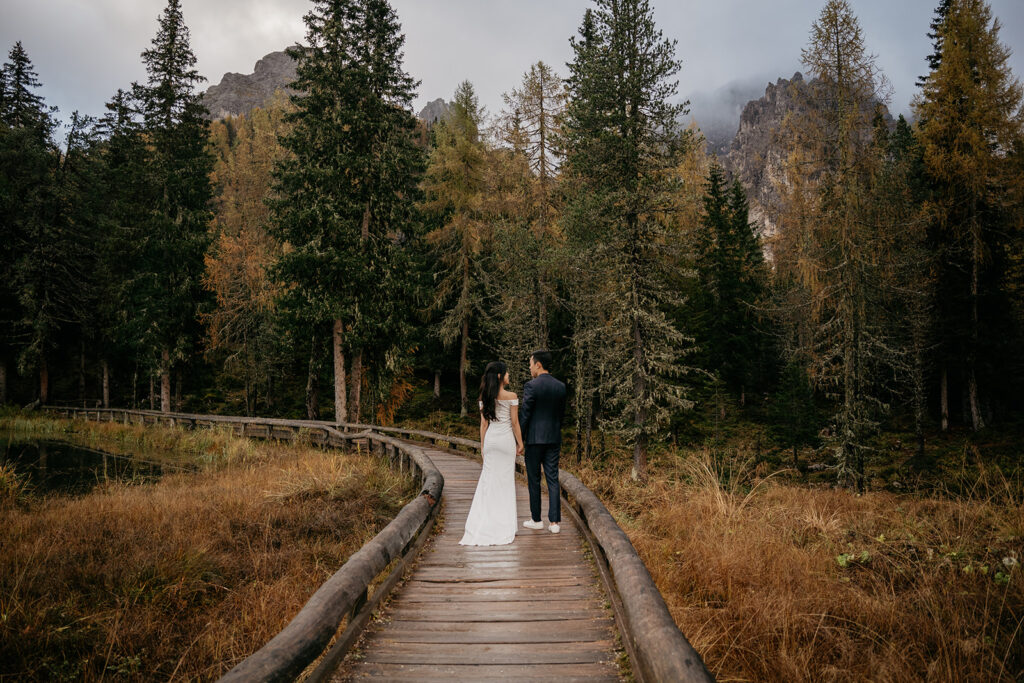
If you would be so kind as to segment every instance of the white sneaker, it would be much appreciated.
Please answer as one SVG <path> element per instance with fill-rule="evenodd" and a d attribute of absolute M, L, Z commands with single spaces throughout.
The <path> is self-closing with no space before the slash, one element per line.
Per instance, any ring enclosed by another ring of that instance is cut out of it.
<path fill-rule="evenodd" d="M 543 522 L 537 521 L 527 520 L 523 522 L 523 526 L 530 529 L 538 530 L 544 528 Z"/>
<path fill-rule="evenodd" d="M 552 533 L 556 534 L 560 532 L 560 527 L 558 523 L 551 523 L 548 528 L 548 530 Z"/>

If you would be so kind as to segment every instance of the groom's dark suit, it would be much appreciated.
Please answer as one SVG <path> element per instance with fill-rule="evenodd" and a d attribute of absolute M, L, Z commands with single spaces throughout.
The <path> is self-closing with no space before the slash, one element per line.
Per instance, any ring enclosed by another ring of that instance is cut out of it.
<path fill-rule="evenodd" d="M 531 514 L 533 521 L 540 521 L 541 509 L 540 473 L 542 464 L 548 487 L 549 501 L 549 522 L 560 523 L 560 492 L 558 478 L 558 467 L 562 422 L 564 416 L 566 399 L 566 385 L 548 373 L 542 373 L 524 385 L 523 396 L 519 411 L 519 419 L 525 447 L 524 457 L 526 465 Z"/>

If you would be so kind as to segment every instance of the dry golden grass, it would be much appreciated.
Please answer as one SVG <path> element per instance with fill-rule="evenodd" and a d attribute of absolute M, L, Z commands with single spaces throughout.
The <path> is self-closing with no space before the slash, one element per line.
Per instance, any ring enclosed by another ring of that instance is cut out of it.
<path fill-rule="evenodd" d="M 108 484 L 80 497 L 18 498 L 8 494 L 0 505 L 0 548 L 0 678 L 39 679 L 214 679 L 266 642 L 288 622 L 311 595 L 356 549 L 383 527 L 416 492 L 412 485 L 371 456 L 234 438 L 223 432 L 42 420 L 40 432 L 67 438 L 72 428 L 79 443 L 108 448 L 120 445 L 150 458 L 202 465 L 198 471 L 169 474 L 151 484 Z M 31 424 L 21 423 L 18 431 L 31 433 Z M 0 427 L 13 427 L 5 416 Z"/>
<path fill-rule="evenodd" d="M 880 492 L 857 495 L 841 489 L 799 487 L 751 466 L 741 453 L 726 466 L 706 451 L 659 455 L 651 464 L 649 481 L 642 485 L 629 481 L 627 465 L 583 468 L 579 475 L 613 512 L 646 563 L 678 623 L 719 681 L 1017 681 L 1024 675 L 1024 582 L 1017 561 L 1023 559 L 1024 501 L 1019 484 L 994 471 L 982 471 L 966 497 L 920 497 Z"/>

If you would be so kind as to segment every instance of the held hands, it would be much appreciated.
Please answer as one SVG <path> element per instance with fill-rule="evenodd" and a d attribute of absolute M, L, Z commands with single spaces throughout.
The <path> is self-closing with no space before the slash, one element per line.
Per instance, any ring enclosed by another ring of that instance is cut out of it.
<path fill-rule="evenodd" d="M 517 443 L 516 454 L 518 456 L 523 455 L 525 448 L 522 442 L 521 441 Z"/>

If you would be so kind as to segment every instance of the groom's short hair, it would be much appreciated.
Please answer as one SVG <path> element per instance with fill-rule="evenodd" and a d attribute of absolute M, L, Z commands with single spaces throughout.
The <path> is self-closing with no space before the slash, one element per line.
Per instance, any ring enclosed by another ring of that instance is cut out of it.
<path fill-rule="evenodd" d="M 544 370 L 549 371 L 551 370 L 552 358 L 552 354 L 546 350 L 537 350 L 532 353 L 531 356 L 534 360 L 536 362 L 542 366 Z"/>

